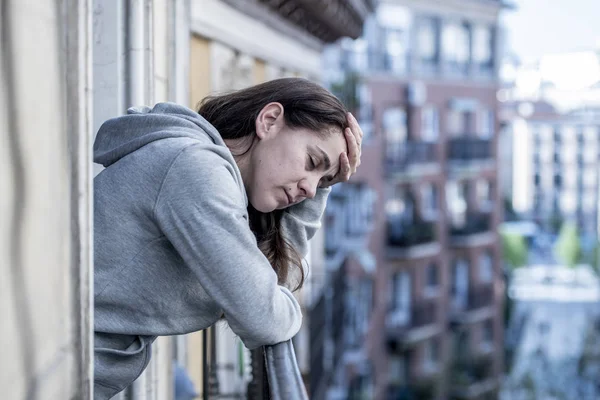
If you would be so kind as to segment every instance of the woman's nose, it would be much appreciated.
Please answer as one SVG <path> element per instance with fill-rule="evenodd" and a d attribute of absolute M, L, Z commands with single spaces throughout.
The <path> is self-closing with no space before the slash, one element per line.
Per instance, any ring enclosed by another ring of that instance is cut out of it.
<path fill-rule="evenodd" d="M 311 178 L 303 179 L 300 183 L 300 188 L 304 197 L 311 199 L 315 197 L 318 184 L 319 181 L 318 178 L 312 177 Z"/>

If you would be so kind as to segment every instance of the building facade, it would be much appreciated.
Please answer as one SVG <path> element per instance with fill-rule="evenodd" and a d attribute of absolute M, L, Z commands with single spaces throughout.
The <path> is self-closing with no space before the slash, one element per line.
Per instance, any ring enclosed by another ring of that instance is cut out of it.
<path fill-rule="evenodd" d="M 522 215 L 533 220 L 548 231 L 557 231 L 563 221 L 575 222 L 582 237 L 592 239 L 598 236 L 598 177 L 600 138 L 600 91 L 597 75 L 585 76 L 585 67 L 600 68 L 600 52 L 591 51 L 559 54 L 545 56 L 534 65 L 514 66 L 516 80 L 507 82 L 500 96 L 502 100 L 502 121 L 504 126 L 504 153 L 511 156 L 505 165 L 506 189 L 515 210 Z M 584 82 L 572 87 L 566 87 L 560 76 L 543 75 L 547 65 L 563 65 L 573 67 L 573 74 L 579 73 Z M 534 77 L 533 84 L 522 78 L 527 76 Z M 578 64 L 583 64 L 581 72 L 577 70 Z"/>
<path fill-rule="evenodd" d="M 299 76 L 320 80 L 320 55 L 323 44 L 344 36 L 357 37 L 362 32 L 362 22 L 371 8 L 370 1 L 335 1 L 335 7 L 316 1 L 139 0 L 125 1 L 76 0 L 44 1 L 28 4 L 16 1 L 2 3 L 1 90 L 0 123 L 7 134 L 2 136 L 2 222 L 0 240 L 2 314 L 7 326 L 0 336 L 3 358 L 0 389 L 7 398 L 93 398 L 93 233 L 92 178 L 102 167 L 92 164 L 91 150 L 95 132 L 104 120 L 124 114 L 128 107 L 170 101 L 194 107 L 207 94 L 235 89 L 283 76 Z M 137 381 L 115 399 L 174 399 L 175 362 L 186 369 L 200 398 L 262 398 L 269 389 L 261 377 L 264 355 L 252 358 L 227 327 L 217 325 L 202 332 L 176 337 L 160 337 L 154 342 L 151 362 Z M 308 360 L 306 330 L 298 341 L 299 361 Z M 314 256 L 313 271 L 325 266 Z M 287 353 L 285 360 L 295 364 L 295 358 Z"/>
<path fill-rule="evenodd" d="M 501 252 L 497 227 L 502 218 L 498 185 L 497 145 L 499 124 L 496 94 L 499 86 L 497 76 L 500 55 L 498 17 L 504 6 L 501 2 L 458 0 L 442 2 L 397 0 L 381 2 L 374 16 L 367 20 L 364 35 L 358 40 L 341 42 L 325 51 L 326 80 L 354 111 L 365 133 L 361 167 L 351 182 L 374 191 L 376 200 L 365 246 L 374 257 L 372 303 L 364 350 L 370 363 L 369 374 L 364 375 L 371 385 L 373 399 L 419 398 L 424 399 L 495 398 L 502 373 L 502 345 L 503 341 Z M 341 213 L 332 218 L 345 218 Z"/>

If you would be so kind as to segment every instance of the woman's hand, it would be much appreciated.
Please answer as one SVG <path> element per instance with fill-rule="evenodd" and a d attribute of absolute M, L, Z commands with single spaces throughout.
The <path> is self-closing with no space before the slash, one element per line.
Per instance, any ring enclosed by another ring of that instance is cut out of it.
<path fill-rule="evenodd" d="M 363 133 L 356 119 L 351 113 L 347 113 L 348 128 L 344 130 L 348 151 L 341 154 L 339 159 L 340 167 L 338 174 L 332 179 L 328 181 L 322 181 L 319 187 L 328 187 L 340 182 L 347 182 L 356 171 L 361 162 L 360 160 L 361 152 L 361 146 L 363 137 Z"/>

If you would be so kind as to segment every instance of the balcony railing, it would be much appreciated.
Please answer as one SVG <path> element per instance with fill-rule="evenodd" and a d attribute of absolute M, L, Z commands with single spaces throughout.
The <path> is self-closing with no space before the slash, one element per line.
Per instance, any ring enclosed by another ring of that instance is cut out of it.
<path fill-rule="evenodd" d="M 248 400 L 275 400 L 280 399 L 309 400 L 297 362 L 292 342 L 291 340 L 270 346 L 266 346 L 252 351 L 252 372 L 253 378 L 248 387 Z"/>
<path fill-rule="evenodd" d="M 464 224 L 459 226 L 451 226 L 450 231 L 451 236 L 461 236 L 470 235 L 487 232 L 491 229 L 491 215 L 488 213 L 468 213 L 465 218 Z"/>
<path fill-rule="evenodd" d="M 492 284 L 475 285 L 470 287 L 468 294 L 452 293 L 452 309 L 449 315 L 451 326 L 456 327 L 466 323 L 472 323 L 487 318 L 495 312 L 493 309 L 495 293 L 494 288 Z"/>
<path fill-rule="evenodd" d="M 448 145 L 448 157 L 450 161 L 463 162 L 483 161 L 492 159 L 493 155 L 492 150 L 492 142 L 488 139 L 473 137 L 462 137 L 458 138 L 450 139 Z"/>
<path fill-rule="evenodd" d="M 472 287 L 469 292 L 468 299 L 468 310 L 474 310 L 486 307 L 493 305 L 494 297 L 494 288 L 492 284 L 485 284 L 483 285 L 479 285 Z"/>
<path fill-rule="evenodd" d="M 409 316 L 402 318 L 398 310 L 391 309 L 388 314 L 386 326 L 389 339 L 402 341 L 408 338 L 408 332 L 421 328 L 425 326 L 435 324 L 437 316 L 437 307 L 435 301 L 419 301 L 412 305 Z"/>
<path fill-rule="evenodd" d="M 387 224 L 387 243 L 389 247 L 405 248 L 433 242 L 435 241 L 435 225 L 433 222 L 417 221 L 417 222 L 398 220 L 399 221 L 389 220 Z"/>
<path fill-rule="evenodd" d="M 334 373 L 338 368 L 345 349 L 344 331 L 345 327 L 345 301 L 347 290 L 345 279 L 346 271 L 343 264 L 334 274 L 326 285 L 329 289 L 322 292 L 317 301 L 311 308 L 309 312 L 310 334 L 310 373 L 308 385 L 311 398 L 323 398 Z M 333 347 L 328 347 L 327 343 L 332 343 Z"/>
<path fill-rule="evenodd" d="M 310 374 L 308 378 L 309 382 L 310 398 L 316 398 L 319 393 L 323 393 L 329 381 L 331 374 L 331 370 L 325 367 L 324 362 L 326 349 L 325 344 L 327 332 L 328 315 L 327 311 L 328 305 L 328 300 L 326 295 L 322 293 L 317 301 L 309 311 L 310 331 Z"/>
<path fill-rule="evenodd" d="M 386 170 L 388 174 L 399 173 L 405 171 L 408 167 L 419 164 L 432 163 L 436 161 L 435 143 L 425 142 L 413 141 L 397 145 L 392 145 L 387 149 L 388 153 L 388 157 L 386 160 Z"/>
<path fill-rule="evenodd" d="M 493 355 L 488 354 L 484 355 L 471 354 L 466 356 L 459 354 L 455 354 L 450 376 L 451 396 L 452 399 L 464 399 L 479 398 L 478 396 L 495 389 L 497 385 L 497 380 L 494 375 L 494 360 Z"/>

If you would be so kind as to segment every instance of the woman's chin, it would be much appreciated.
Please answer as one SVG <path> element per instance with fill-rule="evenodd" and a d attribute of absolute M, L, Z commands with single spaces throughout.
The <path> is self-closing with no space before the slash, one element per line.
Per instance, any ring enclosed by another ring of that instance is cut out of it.
<path fill-rule="evenodd" d="M 262 202 L 258 201 L 256 202 L 250 202 L 250 203 L 254 209 L 262 213 L 269 213 L 276 210 L 276 209 L 280 209 L 278 204 L 269 204 L 269 202 Z M 285 207 L 280 207 L 283 208 Z"/>

